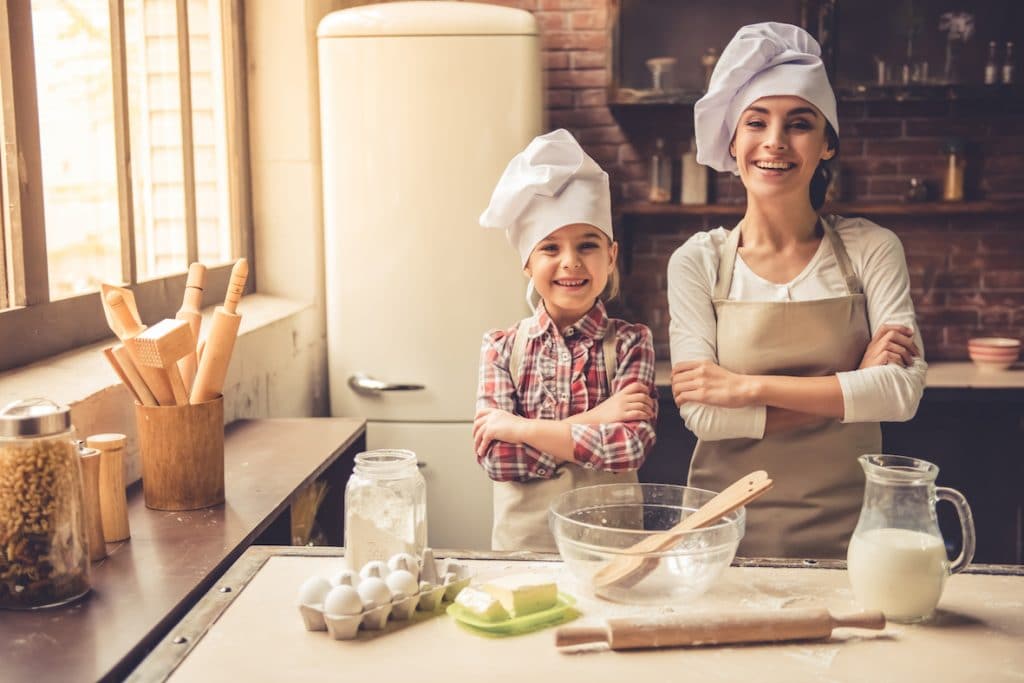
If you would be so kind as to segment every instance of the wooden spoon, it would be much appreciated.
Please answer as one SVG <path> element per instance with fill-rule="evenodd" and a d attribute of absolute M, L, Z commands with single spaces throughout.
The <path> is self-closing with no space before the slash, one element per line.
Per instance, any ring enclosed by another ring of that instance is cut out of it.
<path fill-rule="evenodd" d="M 600 589 L 612 586 L 626 588 L 637 583 L 657 567 L 660 558 L 647 555 L 666 551 L 678 544 L 688 531 L 710 526 L 725 515 L 749 503 L 770 489 L 773 483 L 765 471 L 755 471 L 732 484 L 669 530 L 649 536 L 624 551 L 623 555 L 616 558 L 596 572 L 592 580 L 593 588 Z"/>

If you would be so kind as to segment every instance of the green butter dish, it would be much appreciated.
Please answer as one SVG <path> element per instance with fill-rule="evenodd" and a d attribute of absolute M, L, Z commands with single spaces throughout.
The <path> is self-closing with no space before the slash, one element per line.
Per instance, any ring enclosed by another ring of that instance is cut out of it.
<path fill-rule="evenodd" d="M 571 595 L 559 593 L 555 605 L 547 609 L 521 616 L 494 621 L 488 621 L 478 618 L 457 602 L 448 606 L 447 613 L 468 630 L 483 635 L 498 637 L 520 635 L 570 621 L 581 615 L 574 607 L 576 601 Z"/>

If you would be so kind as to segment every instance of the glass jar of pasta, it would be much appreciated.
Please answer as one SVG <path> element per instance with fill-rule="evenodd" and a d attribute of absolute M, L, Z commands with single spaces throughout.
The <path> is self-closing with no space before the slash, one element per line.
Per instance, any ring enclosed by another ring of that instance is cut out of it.
<path fill-rule="evenodd" d="M 82 473 L 68 409 L 44 399 L 28 399 L 9 404 L 0 411 L 0 608 L 29 609 L 65 604 L 83 595 L 90 589 L 89 561 L 83 500 Z"/>

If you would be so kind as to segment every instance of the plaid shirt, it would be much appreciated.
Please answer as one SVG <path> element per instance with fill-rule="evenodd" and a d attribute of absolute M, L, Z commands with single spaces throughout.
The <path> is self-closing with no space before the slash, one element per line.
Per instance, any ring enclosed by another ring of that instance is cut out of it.
<path fill-rule="evenodd" d="M 656 398 L 652 333 L 647 326 L 609 318 L 602 303 L 598 302 L 584 317 L 560 333 L 541 304 L 531 321 L 523 354 L 521 379 L 518 391 L 513 385 L 509 367 L 511 353 L 518 326 L 505 330 L 491 330 L 483 338 L 476 409 L 496 408 L 531 419 L 561 420 L 586 411 L 608 398 L 605 370 L 602 361 L 602 342 L 607 332 L 615 334 L 618 363 L 612 385 L 612 393 L 636 381 L 649 386 L 650 397 Z M 639 468 L 654 445 L 657 404 L 655 400 L 655 414 L 651 420 L 597 424 L 571 424 L 574 447 L 573 460 L 584 467 L 612 471 L 634 470 Z M 551 456 L 525 444 L 518 445 L 495 440 L 478 460 L 493 481 L 517 481 L 552 478 L 558 464 Z"/>

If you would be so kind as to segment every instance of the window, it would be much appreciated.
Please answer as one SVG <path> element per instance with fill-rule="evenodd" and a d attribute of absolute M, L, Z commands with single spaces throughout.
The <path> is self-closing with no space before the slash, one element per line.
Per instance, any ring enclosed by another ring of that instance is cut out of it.
<path fill-rule="evenodd" d="M 131 286 L 146 323 L 172 316 L 180 305 L 188 264 L 200 260 L 208 269 L 204 303 L 211 304 L 223 297 L 232 261 L 251 252 L 241 7 L 240 0 L 0 0 L 0 97 L 2 236 L 0 243 L 0 371 L 111 336 L 98 301 L 101 281 Z"/>

